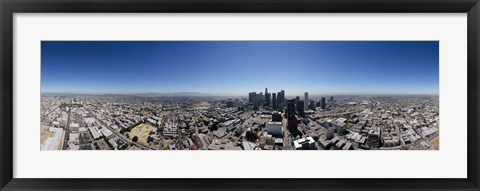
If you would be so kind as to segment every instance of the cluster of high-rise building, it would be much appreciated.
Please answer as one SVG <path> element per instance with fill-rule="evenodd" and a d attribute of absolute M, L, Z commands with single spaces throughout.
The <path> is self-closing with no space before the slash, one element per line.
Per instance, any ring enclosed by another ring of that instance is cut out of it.
<path fill-rule="evenodd" d="M 270 107 L 276 110 L 276 109 L 280 109 L 284 107 L 285 99 L 285 91 L 283 90 L 279 91 L 281 92 L 274 93 L 270 93 L 268 92 L 268 88 L 265 88 L 265 93 L 264 95 L 261 91 L 260 93 L 254 92 L 250 92 L 248 98 L 249 103 L 253 104 L 254 109 L 259 109 L 259 107 L 263 105 L 263 106 Z"/>
<path fill-rule="evenodd" d="M 264 105 L 262 106 L 270 107 L 275 110 L 282 110 L 286 105 L 285 91 L 281 90 L 280 92 L 274 93 L 270 93 L 268 92 L 268 88 L 265 88 L 265 92 L 259 92 L 261 93 L 254 92 L 250 92 L 248 96 L 248 102 L 252 104 L 254 106 L 254 110 L 260 108 L 258 107 Z M 304 100 L 300 100 L 300 97 L 298 96 L 294 99 L 296 100 L 295 104 L 296 106 L 299 102 L 303 104 L 304 110 L 314 109 L 317 107 L 322 106 L 323 109 L 325 109 L 325 97 L 321 97 L 323 98 L 317 102 L 314 101 L 309 99 L 308 92 L 305 92 L 304 96 Z"/>

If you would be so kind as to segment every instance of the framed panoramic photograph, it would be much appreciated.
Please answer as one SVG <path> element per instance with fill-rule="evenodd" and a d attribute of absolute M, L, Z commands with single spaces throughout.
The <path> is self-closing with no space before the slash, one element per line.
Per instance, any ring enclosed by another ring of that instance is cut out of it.
<path fill-rule="evenodd" d="M 47 150 L 290 150 L 439 150 L 439 138 L 438 57 L 438 41 L 147 41 L 43 41 L 41 45 L 41 107 L 40 150 Z M 269 85 L 275 87 L 278 92 L 249 92 Z"/>
<path fill-rule="evenodd" d="M 324 1 L 259 0 L 243 1 L 187 0 L 183 1 L 151 0 L 140 1 L 122 0 L 67 1 L 59 0 L 18 1 L 3 0 L 0 5 L 2 10 L 1 72 L 0 185 L 1 190 L 328 190 L 479 190 L 478 71 L 479 4 L 477 0 L 454 0 L 382 1 L 358 0 Z"/>

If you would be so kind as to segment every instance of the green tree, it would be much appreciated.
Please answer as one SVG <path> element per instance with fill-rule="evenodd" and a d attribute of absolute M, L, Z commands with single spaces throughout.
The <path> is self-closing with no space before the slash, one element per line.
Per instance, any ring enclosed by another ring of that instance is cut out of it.
<path fill-rule="evenodd" d="M 126 144 L 123 145 L 119 148 L 122 150 L 123 150 L 127 149 L 128 145 Z"/>
<path fill-rule="evenodd" d="M 136 136 L 135 135 L 132 139 L 133 142 L 137 142 L 138 141 L 138 137 Z"/>
<path fill-rule="evenodd" d="M 211 131 L 214 131 L 218 129 L 218 124 L 217 123 L 213 123 L 211 126 L 210 125 L 208 129 Z"/>
<path fill-rule="evenodd" d="M 348 128 L 349 130 L 352 126 L 352 124 L 348 123 L 346 125 L 347 130 Z"/>
<path fill-rule="evenodd" d="M 264 124 L 260 124 L 259 127 L 261 129 L 265 128 L 266 125 Z"/>
<path fill-rule="evenodd" d="M 258 135 L 256 133 L 249 131 L 247 131 L 245 137 L 248 141 L 254 142 L 258 139 Z"/>

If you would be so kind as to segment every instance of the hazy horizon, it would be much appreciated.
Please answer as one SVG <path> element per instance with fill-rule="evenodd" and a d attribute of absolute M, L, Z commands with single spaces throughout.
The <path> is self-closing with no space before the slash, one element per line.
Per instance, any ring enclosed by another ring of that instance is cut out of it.
<path fill-rule="evenodd" d="M 86 93 L 84 92 L 41 92 L 41 94 L 63 94 L 67 95 L 71 94 L 76 95 L 137 95 L 160 94 L 170 95 L 181 94 L 193 94 L 213 96 L 225 96 L 248 97 L 248 92 L 242 94 L 228 93 L 221 93 L 215 92 L 217 93 L 194 92 L 139 92 L 121 93 L 95 92 Z M 315 96 L 437 96 L 440 94 L 419 94 L 397 93 L 349 93 L 351 94 L 346 93 L 340 94 L 342 93 L 312 93 L 308 92 L 310 97 Z M 287 97 L 294 97 L 299 96 L 303 98 L 305 92 L 299 93 L 289 93 L 285 92 Z M 269 92 L 270 93 L 278 93 L 276 92 Z M 258 90 L 256 93 L 260 93 Z"/>

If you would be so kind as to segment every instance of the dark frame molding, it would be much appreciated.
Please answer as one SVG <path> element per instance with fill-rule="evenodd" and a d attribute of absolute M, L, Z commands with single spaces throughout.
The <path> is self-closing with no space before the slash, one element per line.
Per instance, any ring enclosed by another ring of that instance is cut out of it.
<path fill-rule="evenodd" d="M 479 142 L 480 134 L 478 129 L 479 107 L 478 97 L 479 75 L 479 16 L 480 9 L 479 0 L 136 0 L 0 0 L 1 17 L 0 66 L 0 112 L 0 190 L 195 190 L 317 190 L 383 190 L 387 189 L 400 190 L 480 190 L 479 165 Z M 358 13 L 377 13 L 381 12 L 408 13 L 424 12 L 429 13 L 448 12 L 467 13 L 468 17 L 468 99 L 468 152 L 468 178 L 464 179 L 27 179 L 13 178 L 13 69 L 13 13 L 66 13 L 68 12 L 83 13 L 104 13 L 127 12 L 135 13 L 156 12 L 195 13 L 252 13 L 256 12 L 273 13 L 311 13 L 315 12 Z"/>

